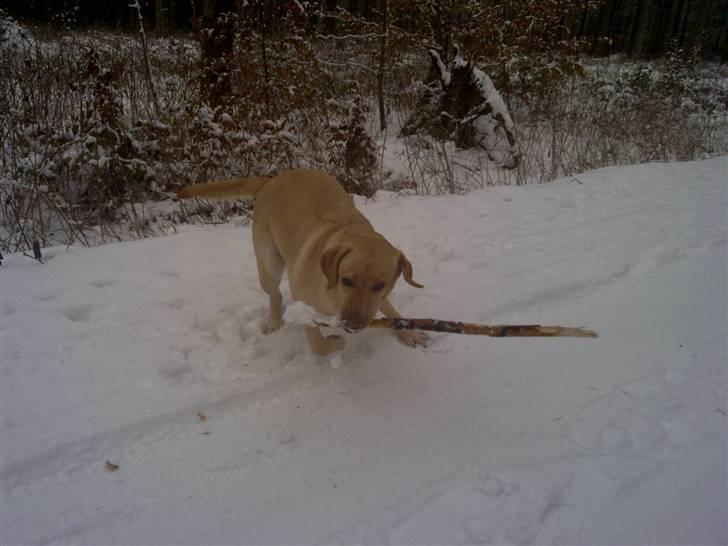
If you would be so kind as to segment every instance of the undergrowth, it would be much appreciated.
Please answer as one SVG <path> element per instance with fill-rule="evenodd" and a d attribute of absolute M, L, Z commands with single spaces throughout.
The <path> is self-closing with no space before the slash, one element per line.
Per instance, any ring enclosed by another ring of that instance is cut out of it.
<path fill-rule="evenodd" d="M 360 40 L 343 41 L 324 34 L 312 40 L 291 23 L 290 30 L 273 35 L 234 21 L 234 47 L 228 59 L 229 89 L 219 100 L 201 88 L 201 45 L 187 36 L 148 40 L 152 82 L 148 81 L 143 53 L 137 36 L 102 32 L 57 33 L 44 29 L 29 31 L 7 18 L 0 18 L 0 235 L 0 251 L 12 252 L 59 244 L 89 244 L 172 232 L 179 223 L 224 222 L 234 217 L 248 218 L 250 209 L 245 203 L 218 205 L 200 202 L 179 206 L 171 199 L 181 186 L 218 178 L 274 174 L 284 169 L 305 166 L 332 172 L 350 192 L 371 196 L 379 189 L 413 191 L 424 194 L 458 193 L 489 185 L 544 182 L 598 167 L 647 161 L 693 159 L 728 151 L 728 75 L 724 67 L 696 63 L 688 52 L 675 50 L 661 63 L 628 62 L 621 59 L 575 60 L 570 69 L 530 72 L 523 51 L 509 69 L 505 96 L 514 119 L 523 160 L 516 169 L 502 169 L 481 150 L 459 150 L 451 143 L 420 135 L 400 138 L 397 130 L 419 104 L 429 59 L 417 41 L 392 31 L 388 55 L 377 57 L 378 28 L 358 28 Z M 377 62 L 385 69 L 386 129 L 382 132 L 377 123 Z"/>

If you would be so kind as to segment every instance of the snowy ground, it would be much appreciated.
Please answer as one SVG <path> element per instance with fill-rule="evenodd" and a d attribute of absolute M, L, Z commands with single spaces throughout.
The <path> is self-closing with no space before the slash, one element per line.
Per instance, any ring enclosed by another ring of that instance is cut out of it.
<path fill-rule="evenodd" d="M 340 369 L 310 354 L 300 327 L 290 326 L 267 338 L 258 332 L 267 301 L 258 285 L 248 227 L 191 228 L 175 236 L 89 248 L 53 249 L 45 266 L 19 255 L 7 258 L 2 268 L 2 543 L 218 544 L 222 543 L 505 544 L 726 544 L 726 223 L 728 160 L 720 158 L 700 162 L 605 169 L 541 186 L 492 188 L 457 197 L 390 199 L 386 196 L 361 208 L 379 230 L 408 253 L 422 291 L 400 282 L 393 299 L 404 315 L 486 322 L 555 323 L 597 329 L 600 339 L 495 339 L 435 334 L 428 349 L 407 349 L 388 332 L 371 330 L 349 338 Z"/>

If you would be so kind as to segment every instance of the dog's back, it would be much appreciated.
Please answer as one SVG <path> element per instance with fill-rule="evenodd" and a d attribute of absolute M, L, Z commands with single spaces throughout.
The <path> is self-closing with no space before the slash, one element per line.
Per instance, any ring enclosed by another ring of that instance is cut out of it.
<path fill-rule="evenodd" d="M 303 247 L 313 239 L 319 239 L 328 232 L 347 226 L 356 226 L 371 230 L 371 226 L 364 216 L 355 208 L 350 197 L 334 177 L 312 170 L 298 169 L 284 172 L 269 181 L 257 195 L 253 224 L 255 230 L 266 230 L 275 242 L 286 262 L 290 266 Z"/>
<path fill-rule="evenodd" d="M 324 221 L 331 220 L 343 214 L 348 220 L 354 207 L 348 195 L 335 178 L 318 171 L 307 169 L 293 169 L 281 173 L 273 178 L 263 177 L 253 177 L 204 183 L 185 187 L 177 195 L 181 200 L 196 197 L 214 200 L 231 200 L 247 198 L 257 199 L 256 210 L 272 208 L 274 214 L 291 213 L 300 218 L 313 217 Z"/>
<path fill-rule="evenodd" d="M 281 220 L 295 222 L 299 230 L 307 228 L 306 224 L 310 221 L 316 224 L 341 221 L 351 223 L 353 217 L 361 216 L 361 220 L 366 221 L 355 208 L 350 197 L 334 177 L 314 170 L 298 169 L 284 172 L 269 181 L 257 194 L 256 215 L 271 215 Z"/>
<path fill-rule="evenodd" d="M 196 197 L 215 200 L 230 200 L 248 198 L 256 198 L 253 222 L 253 233 L 267 232 L 289 265 L 294 261 L 299 251 L 311 238 L 344 226 L 350 229 L 372 231 L 371 225 L 354 206 L 351 199 L 335 178 L 322 172 L 308 169 L 293 169 L 281 173 L 273 178 L 255 177 L 198 184 L 184 188 L 178 193 L 178 197 L 185 199 Z"/>

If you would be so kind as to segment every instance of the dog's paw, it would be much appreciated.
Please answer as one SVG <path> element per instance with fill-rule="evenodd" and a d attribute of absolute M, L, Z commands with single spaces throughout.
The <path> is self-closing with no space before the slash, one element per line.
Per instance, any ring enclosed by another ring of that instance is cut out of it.
<path fill-rule="evenodd" d="M 267 335 L 272 333 L 276 331 L 282 327 L 284 322 L 281 318 L 281 320 L 275 321 L 268 320 L 262 324 L 261 330 L 263 334 Z"/>
<path fill-rule="evenodd" d="M 326 343 L 327 341 L 327 346 L 331 348 L 331 352 L 344 350 L 345 344 L 345 340 L 342 336 L 338 335 L 331 335 L 325 337 Z"/>
<path fill-rule="evenodd" d="M 345 346 L 345 341 L 343 337 L 338 335 L 331 335 L 325 337 L 321 336 L 310 344 L 314 353 L 320 356 L 326 356 L 332 353 L 343 350 Z"/>
<path fill-rule="evenodd" d="M 408 346 L 413 347 L 420 345 L 426 347 L 429 340 L 430 339 L 428 335 L 422 332 L 416 331 L 402 330 L 396 332 L 398 337 L 402 343 Z"/>

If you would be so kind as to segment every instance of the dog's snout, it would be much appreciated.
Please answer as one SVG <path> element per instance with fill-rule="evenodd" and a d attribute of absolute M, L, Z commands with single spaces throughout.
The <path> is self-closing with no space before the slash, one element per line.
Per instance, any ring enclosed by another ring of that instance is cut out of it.
<path fill-rule="evenodd" d="M 365 328 L 367 324 L 365 320 L 360 317 L 344 314 L 342 314 L 340 321 L 343 327 L 347 330 L 351 332 L 355 332 Z"/>

